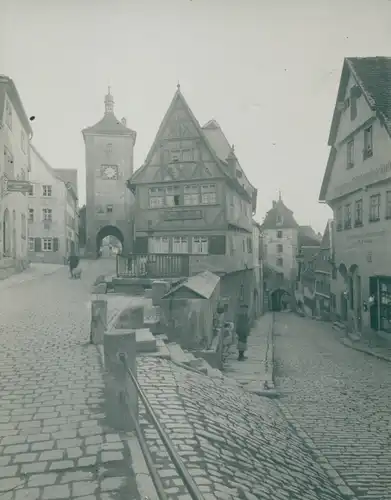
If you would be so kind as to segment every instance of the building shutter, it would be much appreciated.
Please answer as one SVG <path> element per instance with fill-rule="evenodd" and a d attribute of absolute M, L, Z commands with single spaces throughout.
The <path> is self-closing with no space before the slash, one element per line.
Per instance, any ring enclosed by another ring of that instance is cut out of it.
<path fill-rule="evenodd" d="M 139 254 L 147 254 L 148 252 L 148 238 L 147 236 L 144 236 L 140 237 L 136 237 L 135 242 L 134 249 L 134 253 Z"/>
<path fill-rule="evenodd" d="M 59 239 L 57 238 L 53 238 L 53 251 L 56 252 L 59 250 Z"/>
<path fill-rule="evenodd" d="M 214 255 L 225 255 L 226 253 L 226 238 L 225 234 L 220 236 L 211 236 L 209 239 L 209 254 Z"/>
<path fill-rule="evenodd" d="M 35 238 L 34 245 L 34 251 L 36 252 L 40 252 L 41 250 L 41 238 L 37 238 L 39 237 Z"/>

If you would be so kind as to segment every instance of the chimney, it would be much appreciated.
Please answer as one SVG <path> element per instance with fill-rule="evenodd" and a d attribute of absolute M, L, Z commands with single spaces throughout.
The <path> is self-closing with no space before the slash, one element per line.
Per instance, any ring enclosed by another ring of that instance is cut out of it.
<path fill-rule="evenodd" d="M 127 124 L 127 122 L 125 117 L 124 116 L 121 120 L 121 122 L 125 127 Z"/>

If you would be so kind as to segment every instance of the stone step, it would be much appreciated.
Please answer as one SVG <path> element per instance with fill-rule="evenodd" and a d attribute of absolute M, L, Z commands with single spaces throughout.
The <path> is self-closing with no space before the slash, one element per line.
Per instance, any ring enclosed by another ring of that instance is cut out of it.
<path fill-rule="evenodd" d="M 342 323 L 338 321 L 335 321 L 332 326 L 333 329 L 339 331 L 346 331 L 346 326 Z"/>
<path fill-rule="evenodd" d="M 157 352 L 156 338 L 152 334 L 149 329 L 145 328 L 135 329 L 136 333 L 137 353 L 148 352 Z"/>

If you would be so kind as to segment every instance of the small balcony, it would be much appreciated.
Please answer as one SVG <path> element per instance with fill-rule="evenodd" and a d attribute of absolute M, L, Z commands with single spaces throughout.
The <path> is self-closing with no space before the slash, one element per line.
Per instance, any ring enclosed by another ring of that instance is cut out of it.
<path fill-rule="evenodd" d="M 186 254 L 133 254 L 129 255 L 117 255 L 116 260 L 116 271 L 117 277 L 140 278 L 178 278 L 190 276 L 190 255 Z"/>

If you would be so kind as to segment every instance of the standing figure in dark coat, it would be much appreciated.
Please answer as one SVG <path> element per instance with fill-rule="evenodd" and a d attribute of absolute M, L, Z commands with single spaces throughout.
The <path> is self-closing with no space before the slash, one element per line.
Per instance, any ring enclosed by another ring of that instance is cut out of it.
<path fill-rule="evenodd" d="M 79 257 L 73 254 L 71 254 L 68 259 L 69 268 L 70 272 L 70 276 L 72 279 L 73 275 L 73 270 L 76 269 L 79 263 Z"/>
<path fill-rule="evenodd" d="M 247 349 L 247 339 L 249 335 L 250 331 L 250 322 L 248 314 L 248 305 L 241 305 L 239 314 L 237 315 L 236 322 L 236 331 L 238 339 L 238 361 L 245 361 L 244 353 Z"/>

